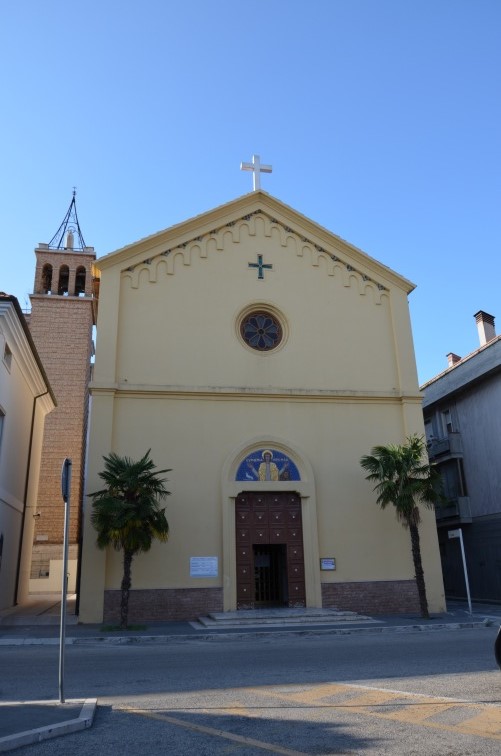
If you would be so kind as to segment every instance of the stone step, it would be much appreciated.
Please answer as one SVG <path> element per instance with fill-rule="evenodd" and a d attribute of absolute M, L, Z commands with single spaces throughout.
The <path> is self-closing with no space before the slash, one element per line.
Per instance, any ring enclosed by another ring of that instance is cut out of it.
<path fill-rule="evenodd" d="M 198 617 L 198 626 L 207 628 L 228 627 L 298 625 L 324 625 L 343 624 L 349 622 L 364 623 L 377 622 L 370 617 L 353 612 L 331 609 L 309 608 L 279 608 L 277 609 L 261 609 L 211 613 L 207 617 Z"/>

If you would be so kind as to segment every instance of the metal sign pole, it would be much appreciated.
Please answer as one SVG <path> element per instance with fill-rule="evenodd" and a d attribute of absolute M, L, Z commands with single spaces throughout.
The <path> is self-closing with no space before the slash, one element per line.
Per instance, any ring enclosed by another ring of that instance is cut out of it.
<path fill-rule="evenodd" d="M 465 553 L 463 538 L 462 529 L 459 529 L 459 537 L 462 556 L 463 565 L 467 596 L 469 608 L 470 615 L 472 615 L 472 607 L 467 569 Z"/>
<path fill-rule="evenodd" d="M 59 697 L 60 703 L 65 703 L 64 692 L 64 661 L 65 639 L 66 611 L 68 577 L 67 573 L 68 565 L 69 518 L 70 510 L 70 496 L 72 460 L 67 457 L 63 462 L 61 478 L 62 497 L 65 505 L 64 528 L 64 546 L 62 576 L 61 613 L 60 624 L 60 641 L 59 664 Z"/>
<path fill-rule="evenodd" d="M 472 615 L 472 607 L 469 584 L 465 553 L 462 530 L 461 527 L 457 529 L 448 531 L 448 535 L 449 539 L 459 538 L 462 557 L 463 568 L 464 574 L 467 597 L 470 615 Z"/>

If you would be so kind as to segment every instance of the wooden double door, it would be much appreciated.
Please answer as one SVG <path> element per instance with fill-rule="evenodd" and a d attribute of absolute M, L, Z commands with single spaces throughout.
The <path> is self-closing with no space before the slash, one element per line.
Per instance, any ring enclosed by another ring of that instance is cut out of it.
<path fill-rule="evenodd" d="M 237 609 L 249 609 L 263 607 L 302 607 L 306 606 L 305 591 L 303 542 L 301 503 L 299 495 L 293 492 L 263 493 L 243 492 L 236 498 L 236 555 Z"/>

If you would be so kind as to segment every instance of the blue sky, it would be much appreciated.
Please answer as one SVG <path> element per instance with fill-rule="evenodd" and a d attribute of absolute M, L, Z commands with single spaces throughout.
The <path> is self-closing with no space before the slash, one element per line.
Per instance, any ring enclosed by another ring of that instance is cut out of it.
<path fill-rule="evenodd" d="M 498 317 L 497 328 L 501 333 L 499 286 L 501 262 L 501 4 L 500 0 L 184 0 L 102 1 L 18 0 L 4 6 L 0 28 L 0 79 L 3 105 L 0 125 L 1 289 L 17 296 L 24 307 L 34 282 L 34 246 L 53 237 L 69 205 L 73 186 L 77 187 L 77 208 L 85 240 L 99 256 L 251 191 L 251 175 L 238 169 L 256 153 L 274 169 L 262 178 L 262 188 L 416 283 L 410 302 L 419 378 L 422 383 L 445 368 L 449 350 L 463 356 L 479 346 L 473 314 L 481 308 Z"/>

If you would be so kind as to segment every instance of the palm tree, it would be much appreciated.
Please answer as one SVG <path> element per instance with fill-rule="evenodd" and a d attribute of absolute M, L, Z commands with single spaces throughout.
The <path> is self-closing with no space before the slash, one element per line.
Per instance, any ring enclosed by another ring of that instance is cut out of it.
<path fill-rule="evenodd" d="M 122 457 L 113 452 L 104 457 L 104 470 L 98 474 L 105 484 L 103 489 L 90 494 L 93 510 L 91 517 L 92 523 L 97 531 L 97 544 L 102 550 L 111 544 L 117 551 L 123 551 L 123 576 L 121 586 L 121 629 L 126 629 L 128 624 L 128 607 L 131 584 L 131 567 L 134 556 L 139 553 L 149 551 L 154 538 L 164 542 L 168 539 L 169 527 L 165 514 L 165 509 L 160 509 L 159 501 L 171 493 L 164 486 L 165 479 L 157 477 L 171 470 L 155 470 L 155 466 L 149 455 L 150 450 L 138 461 L 134 461 L 127 457 Z"/>
<path fill-rule="evenodd" d="M 402 445 L 389 444 L 385 446 L 377 446 L 373 448 L 370 455 L 364 455 L 360 461 L 361 466 L 370 474 L 365 478 L 376 483 L 374 490 L 378 495 L 377 504 L 383 509 L 390 504 L 394 506 L 397 518 L 410 533 L 413 560 L 422 618 L 429 618 L 428 606 L 421 555 L 419 529 L 421 519 L 419 503 L 430 509 L 442 500 L 440 472 L 428 462 L 424 438 L 413 435 Z"/>

